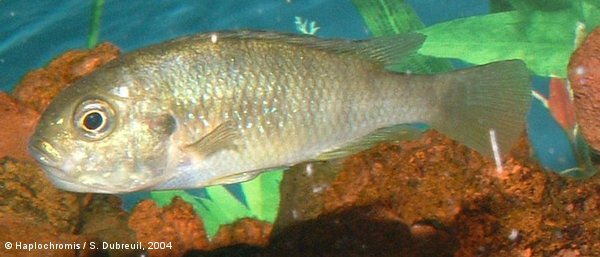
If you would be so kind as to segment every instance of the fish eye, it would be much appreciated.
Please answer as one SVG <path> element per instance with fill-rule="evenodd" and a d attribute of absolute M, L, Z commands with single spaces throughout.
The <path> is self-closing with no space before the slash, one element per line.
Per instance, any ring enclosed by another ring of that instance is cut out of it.
<path fill-rule="evenodd" d="M 104 138 L 112 131 L 114 120 L 114 111 L 111 105 L 110 105 L 105 101 L 98 99 L 84 101 L 80 104 L 75 112 L 74 119 L 74 125 L 80 133 L 82 135 L 87 138 L 94 140 L 98 140 Z"/>
<path fill-rule="evenodd" d="M 104 119 L 105 119 L 103 114 L 96 111 L 91 111 L 93 112 L 86 113 L 83 118 L 82 124 L 84 129 L 91 131 L 97 130 L 103 126 L 104 124 Z"/>

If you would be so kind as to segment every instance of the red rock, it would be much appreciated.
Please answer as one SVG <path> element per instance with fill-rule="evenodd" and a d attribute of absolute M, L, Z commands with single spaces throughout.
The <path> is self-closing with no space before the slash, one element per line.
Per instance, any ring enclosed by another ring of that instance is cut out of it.
<path fill-rule="evenodd" d="M 90 73 L 102 65 L 116 58 L 119 54 L 118 48 L 109 43 L 103 43 L 96 48 L 91 50 L 73 50 L 62 55 L 51 62 L 47 67 L 33 71 L 27 74 L 13 92 L 15 98 L 41 113 L 55 96 L 65 87 L 69 85 L 78 79 Z"/>
<path fill-rule="evenodd" d="M 73 193 L 60 190 L 53 186 L 42 171 L 33 162 L 19 162 L 8 158 L 0 159 L 0 213 L 7 214 L 11 213 L 17 215 L 34 217 L 37 221 L 42 221 L 59 231 L 64 232 L 74 232 L 77 228 L 81 211 L 79 205 L 79 198 L 80 194 Z"/>
<path fill-rule="evenodd" d="M 29 137 L 33 134 L 39 115 L 36 111 L 16 101 L 4 93 L 0 92 L 0 129 L 0 157 L 1 158 L 8 156 L 17 159 L 23 160 L 28 159 L 32 159 L 27 150 L 27 145 Z"/>
<path fill-rule="evenodd" d="M 115 201 L 88 200 L 84 205 L 83 195 L 60 190 L 53 186 L 42 171 L 30 158 L 26 149 L 28 139 L 33 132 L 40 113 L 60 90 L 76 79 L 88 73 L 98 66 L 116 57 L 118 50 L 110 44 L 104 44 L 98 48 L 90 51 L 72 51 L 58 58 L 46 68 L 29 73 L 15 90 L 12 98 L 4 93 L 0 93 L 0 151 L 0 238 L 2 242 L 52 243 L 88 245 L 88 249 L 66 250 L 55 249 L 26 251 L 8 251 L 0 244 L 0 256 L 76 256 L 80 257 L 97 256 L 101 253 L 89 249 L 89 243 L 94 241 L 127 238 L 122 229 L 109 226 L 120 226 L 117 222 L 120 216 L 114 216 L 115 219 L 89 212 L 94 211 L 103 212 L 106 208 L 115 209 Z M 99 216 L 107 229 L 111 229 L 114 234 L 97 231 Z M 83 208 L 91 207 L 87 216 L 82 216 Z M 98 219 L 96 223 L 87 221 L 83 218 Z M 80 228 L 85 232 L 90 234 L 82 234 Z"/>
<path fill-rule="evenodd" d="M 164 208 L 159 208 L 153 200 L 146 200 L 141 202 L 136 206 L 131 215 L 129 221 L 129 227 L 135 231 L 137 241 L 142 242 L 163 242 L 171 244 L 171 249 L 162 249 L 149 250 L 150 256 L 180 256 L 189 250 L 200 249 L 204 250 L 208 249 L 209 243 L 201 220 L 197 215 L 190 204 L 177 197 L 173 199 L 172 203 Z"/>
<path fill-rule="evenodd" d="M 118 48 L 109 43 L 105 43 L 92 50 L 76 50 L 68 52 L 52 61 L 47 67 L 33 71 L 27 74 L 13 92 L 13 99 L 4 93 L 0 93 L 0 139 L 0 158 L 8 156 L 18 159 L 31 159 L 26 147 L 29 138 L 33 133 L 39 116 L 54 97 L 64 88 L 76 80 L 90 73 L 97 68 L 118 56 L 119 52 Z"/>
<path fill-rule="evenodd" d="M 211 243 L 211 248 L 215 248 L 239 244 L 258 246 L 266 246 L 269 242 L 272 228 L 271 224 L 252 219 L 246 218 L 231 224 L 222 226 Z"/>
<path fill-rule="evenodd" d="M 422 256 L 430 250 L 432 257 L 440 254 L 460 256 L 552 256 L 558 253 L 600 257 L 600 243 L 596 232 L 600 231 L 599 176 L 583 181 L 572 181 L 544 171 L 531 156 L 525 137 L 503 163 L 504 172 L 499 174 L 491 161 L 438 133 L 430 132 L 416 140 L 380 145 L 346 160 L 329 188 L 318 191 L 319 197 L 307 197 L 313 190 L 291 191 L 299 200 L 293 202 L 318 201 L 308 218 L 281 230 L 274 240 L 267 243 L 271 228 L 268 224 L 248 219 L 222 227 L 213 242 L 208 242 L 201 220 L 190 205 L 177 198 L 166 208 L 158 208 L 152 200 L 143 201 L 135 209 L 126 223 L 136 234 L 136 242 L 171 242 L 172 250 L 150 250 L 151 256 L 180 256 L 190 249 L 205 250 L 241 243 L 266 246 L 257 250 L 266 256 L 305 256 L 310 249 L 313 255 L 323 255 L 323 248 L 332 256 Z M 0 242 L 25 238 L 60 242 L 102 240 L 132 241 L 127 228 L 123 228 L 126 214 L 116 209 L 118 204 L 110 197 L 89 197 L 61 191 L 51 186 L 40 170 L 30 162 L 19 162 L 6 158 L 0 164 Z M 32 109 L 41 111 L 60 89 L 105 61 L 104 57 L 90 58 L 71 53 L 51 64 L 55 69 L 45 69 L 28 76 L 15 93 L 21 101 L 32 105 Z M 587 77 L 576 77 L 582 85 L 597 78 L 584 72 Z M 519 231 L 519 240 L 510 240 L 509 236 L 513 230 Z M 49 253 L 43 256 L 68 256 L 72 252 Z M 598 95 L 587 89 L 578 96 Z M 14 253 L 0 252 L 1 257 Z M 594 62 L 589 71 L 599 66 Z M 587 114 L 589 119 L 600 116 Z M 598 102 L 590 101 L 588 108 Z"/>
<path fill-rule="evenodd" d="M 58 231 L 47 223 L 32 218 L 27 216 L 10 214 L 2 214 L 0 217 L 0 242 L 3 242 L 0 246 L 0 255 L 4 257 L 36 257 L 40 256 L 55 257 L 69 257 L 92 256 L 92 250 L 88 249 L 83 249 L 83 245 L 87 238 Z M 12 249 L 7 249 L 6 243 L 11 243 Z M 23 249 L 23 247 L 36 247 L 33 249 Z"/>
<path fill-rule="evenodd" d="M 576 108 L 577 120 L 580 125 L 582 133 L 589 143 L 596 151 L 600 150 L 600 112 L 600 29 L 594 29 L 588 36 L 584 42 L 572 55 L 568 68 L 568 76 L 574 96 L 574 103 Z"/>

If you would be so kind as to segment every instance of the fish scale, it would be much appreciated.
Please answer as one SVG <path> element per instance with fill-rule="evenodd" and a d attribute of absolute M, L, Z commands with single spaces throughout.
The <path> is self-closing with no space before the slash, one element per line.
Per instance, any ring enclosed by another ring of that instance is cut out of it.
<path fill-rule="evenodd" d="M 425 123 L 484 154 L 490 155 L 489 129 L 497 130 L 500 149 L 509 148 L 522 131 L 530 102 L 529 73 L 521 61 L 509 60 L 438 75 L 410 75 L 389 71 L 389 67 L 401 62 L 420 47 L 426 37 L 415 33 L 357 41 L 338 40 L 271 32 L 248 31 L 206 33 L 177 39 L 138 50 L 122 56 L 61 92 L 45 111 L 30 144 L 30 149 L 56 186 L 68 190 L 82 192 L 117 193 L 145 190 L 193 188 L 246 181 L 266 170 L 294 165 L 299 163 L 340 158 L 369 148 L 378 143 L 405 138 L 413 131 L 404 124 Z M 91 114 L 102 117 L 101 123 L 92 127 L 84 120 Z"/>

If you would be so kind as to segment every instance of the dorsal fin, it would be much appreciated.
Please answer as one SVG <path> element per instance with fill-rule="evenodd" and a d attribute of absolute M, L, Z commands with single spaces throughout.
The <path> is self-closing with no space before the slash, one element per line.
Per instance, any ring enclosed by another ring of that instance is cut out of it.
<path fill-rule="evenodd" d="M 376 62 L 387 68 L 393 65 L 398 64 L 406 57 L 416 52 L 422 45 L 426 37 L 425 35 L 413 32 L 409 33 L 374 38 L 362 40 L 328 39 L 320 38 L 310 35 L 261 31 L 238 30 L 240 31 L 227 31 L 206 33 L 190 37 L 193 40 L 213 40 L 217 42 L 224 39 L 252 39 L 272 41 L 276 41 L 284 43 L 301 45 L 306 47 L 324 50 L 342 54 L 353 54 L 370 61 Z"/>

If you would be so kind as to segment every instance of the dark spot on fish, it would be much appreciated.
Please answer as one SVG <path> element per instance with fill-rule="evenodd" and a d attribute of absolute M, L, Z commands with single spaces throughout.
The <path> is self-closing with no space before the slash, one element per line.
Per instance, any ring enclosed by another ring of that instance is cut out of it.
<path fill-rule="evenodd" d="M 152 119 L 147 123 L 151 129 L 155 132 L 159 134 L 168 136 L 175 132 L 177 125 L 175 118 L 172 115 L 168 114 L 163 114 L 158 116 L 154 119 Z"/>

